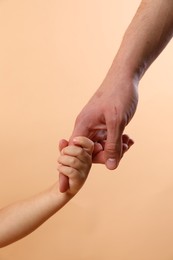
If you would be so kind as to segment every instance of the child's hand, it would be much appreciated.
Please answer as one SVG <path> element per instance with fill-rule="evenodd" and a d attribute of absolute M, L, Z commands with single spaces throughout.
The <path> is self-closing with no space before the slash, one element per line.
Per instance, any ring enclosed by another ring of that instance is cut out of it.
<path fill-rule="evenodd" d="M 59 172 L 69 178 L 69 188 L 67 192 L 74 196 L 80 189 L 83 185 L 87 177 L 92 164 L 92 154 L 94 147 L 94 143 L 89 139 L 85 137 L 77 137 L 73 140 L 74 144 L 75 145 L 70 145 L 65 147 L 61 150 L 61 154 L 58 160 L 59 165 L 58 168 Z"/>

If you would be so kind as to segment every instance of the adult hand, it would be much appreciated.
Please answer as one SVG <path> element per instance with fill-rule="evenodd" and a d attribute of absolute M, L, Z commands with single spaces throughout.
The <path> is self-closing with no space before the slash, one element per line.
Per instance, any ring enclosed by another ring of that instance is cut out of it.
<path fill-rule="evenodd" d="M 113 72 L 111 69 L 103 83 L 77 117 L 72 135 L 70 139 L 71 140 L 76 136 L 85 136 L 91 139 L 92 141 L 100 143 L 104 147 L 101 151 L 95 154 L 93 158 L 93 162 L 105 164 L 109 170 L 115 169 L 118 166 L 119 162 L 122 157 L 123 153 L 123 132 L 126 126 L 134 115 L 137 106 L 138 100 L 137 86 L 138 84 L 137 80 L 132 80 L 125 76 L 121 76 L 121 74 Z"/>

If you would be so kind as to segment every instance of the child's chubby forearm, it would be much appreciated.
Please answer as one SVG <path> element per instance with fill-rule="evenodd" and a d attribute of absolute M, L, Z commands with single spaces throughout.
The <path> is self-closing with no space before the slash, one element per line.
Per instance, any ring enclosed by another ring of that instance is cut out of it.
<path fill-rule="evenodd" d="M 64 193 L 59 192 L 59 185 L 60 184 L 56 183 L 48 189 L 28 199 L 17 202 L 1 209 L 0 212 L 0 247 L 6 246 L 24 237 L 32 232 L 37 228 L 60 209 L 74 196 L 68 192 Z"/>

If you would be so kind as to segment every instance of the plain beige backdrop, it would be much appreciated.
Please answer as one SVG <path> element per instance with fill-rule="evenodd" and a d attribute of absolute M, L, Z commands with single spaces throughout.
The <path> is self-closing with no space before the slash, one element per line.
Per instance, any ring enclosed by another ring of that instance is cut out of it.
<path fill-rule="evenodd" d="M 57 145 L 60 138 L 69 138 L 72 131 L 75 118 L 85 104 L 102 82 L 118 48 L 125 30 L 132 18 L 140 2 L 139 0 L 128 1 L 124 0 L 26 0 L 0 0 L 0 170 L 1 174 L 0 191 L 0 203 L 1 207 L 17 200 L 28 197 L 48 187 L 57 179 L 56 162 L 58 155 Z M 118 169 L 111 173 L 103 165 L 94 165 L 85 186 L 71 202 L 36 231 L 29 236 L 18 242 L 0 250 L 0 260 L 122 260 L 173 260 L 173 163 L 172 156 L 173 132 L 172 113 L 173 91 L 173 46 L 171 42 L 146 74 L 140 85 L 140 97 L 138 109 L 130 125 L 126 128 L 126 132 L 135 140 L 135 145 L 124 157 Z"/>

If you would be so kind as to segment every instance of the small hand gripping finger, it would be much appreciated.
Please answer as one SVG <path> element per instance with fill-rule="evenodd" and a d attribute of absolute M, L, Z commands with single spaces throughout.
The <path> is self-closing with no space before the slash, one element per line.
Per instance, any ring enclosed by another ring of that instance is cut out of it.
<path fill-rule="evenodd" d="M 94 148 L 94 144 L 91 140 L 87 138 L 82 136 L 78 136 L 78 137 L 73 138 L 73 140 L 69 143 L 65 140 L 64 139 L 60 141 L 59 146 L 60 151 L 67 146 L 71 144 L 72 145 L 80 146 L 81 147 L 86 150 L 89 155 L 92 155 Z M 60 192 L 64 193 L 65 192 L 69 189 L 69 178 L 61 173 L 59 175 L 59 186 Z"/>

